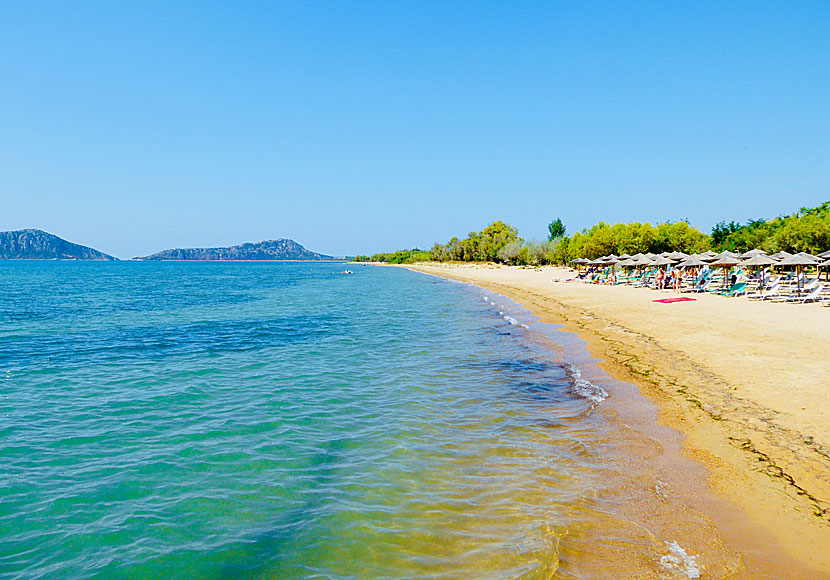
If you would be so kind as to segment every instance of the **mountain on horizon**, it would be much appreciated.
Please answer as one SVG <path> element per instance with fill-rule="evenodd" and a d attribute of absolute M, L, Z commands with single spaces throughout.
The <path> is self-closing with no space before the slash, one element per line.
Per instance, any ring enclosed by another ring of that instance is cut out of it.
<path fill-rule="evenodd" d="M 334 257 L 309 251 L 304 247 L 291 239 L 279 239 L 252 243 L 245 243 L 231 247 L 169 249 L 148 256 L 133 258 L 137 260 L 157 261 L 166 260 L 200 260 L 204 261 L 217 260 L 231 260 L 235 261 L 256 260 L 330 260 Z"/>
<path fill-rule="evenodd" d="M 113 261 L 118 259 L 89 247 L 70 242 L 50 233 L 37 229 L 26 229 L 22 230 L 0 232 L 0 260 L 86 260 Z"/>

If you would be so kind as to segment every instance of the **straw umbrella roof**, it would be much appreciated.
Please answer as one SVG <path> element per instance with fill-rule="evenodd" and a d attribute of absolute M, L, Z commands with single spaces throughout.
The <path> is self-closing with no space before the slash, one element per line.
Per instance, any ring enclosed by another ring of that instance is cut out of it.
<path fill-rule="evenodd" d="M 658 257 L 654 259 L 651 263 L 654 265 L 669 265 L 675 263 L 676 261 L 666 257 L 662 256 L 658 256 Z"/>
<path fill-rule="evenodd" d="M 788 252 L 782 250 L 772 255 L 771 257 L 781 260 L 782 259 L 793 255 Z"/>
<path fill-rule="evenodd" d="M 747 259 L 753 258 L 753 257 L 766 254 L 766 252 L 760 249 L 756 248 L 748 251 L 743 254 L 740 255 L 740 258 Z"/>
<path fill-rule="evenodd" d="M 573 260 L 571 260 L 571 263 L 584 264 L 588 263 L 590 261 L 584 258 L 577 258 Z"/>
<path fill-rule="evenodd" d="M 778 261 L 768 256 L 764 255 L 755 255 L 739 263 L 744 266 L 762 266 L 778 264 Z"/>
<path fill-rule="evenodd" d="M 702 255 L 705 255 L 714 258 L 718 256 L 719 255 L 715 252 L 711 250 L 708 250 L 702 253 Z"/>
<path fill-rule="evenodd" d="M 707 265 L 708 263 L 695 256 L 690 256 L 678 264 L 676 265 L 681 268 L 692 267 L 699 267 Z"/>
<path fill-rule="evenodd" d="M 807 265 L 813 265 L 817 264 L 818 260 L 809 257 L 796 254 L 784 258 L 776 264 L 781 265 L 790 265 L 794 266 Z"/>
<path fill-rule="evenodd" d="M 710 263 L 711 266 L 723 267 L 736 266 L 739 262 L 738 257 L 723 256 L 718 259 Z"/>
<path fill-rule="evenodd" d="M 828 250 L 819 254 L 817 255 L 821 258 L 830 259 L 830 250 Z"/>
<path fill-rule="evenodd" d="M 818 266 L 823 267 L 830 267 L 830 259 L 828 259 L 818 264 Z"/>
<path fill-rule="evenodd" d="M 665 251 L 658 254 L 662 257 L 669 257 L 671 253 L 672 252 Z"/>
<path fill-rule="evenodd" d="M 676 251 L 671 253 L 667 256 L 667 257 L 671 259 L 678 260 L 683 260 L 689 257 L 689 255 L 682 252 Z"/>
<path fill-rule="evenodd" d="M 806 257 L 807 257 L 816 261 L 820 261 L 821 259 L 820 257 L 806 252 L 799 252 L 795 255 Z"/>
<path fill-rule="evenodd" d="M 617 265 L 625 267 L 628 266 L 633 266 L 638 264 L 639 262 L 630 258 L 628 258 L 619 262 Z"/>
<path fill-rule="evenodd" d="M 656 257 L 656 255 L 652 253 L 648 252 L 650 253 L 643 254 L 645 255 L 645 257 L 652 259 Z"/>
<path fill-rule="evenodd" d="M 720 259 L 725 257 L 734 258 L 739 258 L 738 254 L 732 252 L 727 250 L 713 256 L 717 259 Z"/>
<path fill-rule="evenodd" d="M 619 259 L 624 260 L 626 260 L 632 257 L 626 253 L 624 253 L 619 256 Z"/>

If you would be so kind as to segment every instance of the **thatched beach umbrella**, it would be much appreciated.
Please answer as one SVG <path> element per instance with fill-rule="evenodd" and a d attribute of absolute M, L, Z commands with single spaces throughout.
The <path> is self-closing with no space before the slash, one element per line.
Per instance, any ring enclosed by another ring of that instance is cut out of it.
<path fill-rule="evenodd" d="M 739 263 L 737 257 L 723 256 L 718 259 L 712 262 L 711 262 L 710 266 L 723 268 L 724 270 L 725 281 L 724 282 L 724 288 L 728 288 L 729 277 L 728 275 L 729 269 Z"/>
<path fill-rule="evenodd" d="M 676 251 L 671 253 L 667 256 L 667 257 L 674 260 L 683 260 L 689 257 L 689 255 L 682 252 Z"/>
<path fill-rule="evenodd" d="M 756 248 L 748 251 L 740 255 L 740 258 L 745 259 L 749 259 L 760 255 L 764 255 L 767 253 L 760 249 Z"/>
<path fill-rule="evenodd" d="M 745 260 L 739 263 L 742 266 L 756 266 L 754 267 L 761 266 L 774 265 L 779 263 L 778 261 L 768 256 L 762 255 L 757 255 Z"/>
<path fill-rule="evenodd" d="M 631 258 L 631 256 L 625 253 L 624 253 L 619 256 L 619 259 L 624 260 Z"/>
<path fill-rule="evenodd" d="M 588 261 L 588 260 L 584 258 L 578 258 L 571 260 L 571 262 L 569 263 L 575 264 L 576 268 L 578 272 L 581 272 L 581 267 L 589 262 Z"/>
<path fill-rule="evenodd" d="M 676 265 L 680 268 L 697 267 L 702 267 L 707 265 L 707 262 L 702 260 L 698 257 L 694 256 L 690 256 Z"/>
<path fill-rule="evenodd" d="M 715 259 L 718 260 L 725 257 L 732 258 L 739 258 L 738 254 L 732 252 L 727 250 L 715 255 Z"/>
<path fill-rule="evenodd" d="M 756 268 L 765 266 L 778 264 L 778 261 L 768 256 L 761 254 L 751 257 L 739 263 L 743 267 Z M 765 286 L 763 277 L 760 284 L 762 291 Z"/>
<path fill-rule="evenodd" d="M 628 274 L 627 279 L 630 275 L 631 269 L 639 265 L 640 262 L 630 257 L 621 261 L 617 265 L 624 268 L 628 270 Z M 628 278 L 625 283 L 629 283 Z"/>
<path fill-rule="evenodd" d="M 818 257 L 825 259 L 830 259 L 830 250 L 828 250 L 817 255 L 820 256 Z"/>
<path fill-rule="evenodd" d="M 603 263 L 611 266 L 611 275 L 613 279 L 614 283 L 616 283 L 616 265 L 621 261 L 617 257 L 612 254 L 606 258 Z"/>
<path fill-rule="evenodd" d="M 829 282 L 830 280 L 830 259 L 828 259 L 816 265 L 820 268 L 827 268 L 827 273 L 826 278 Z"/>
<path fill-rule="evenodd" d="M 676 261 L 664 256 L 660 256 L 656 258 L 650 263 L 657 266 L 670 265 L 676 263 Z"/>
<path fill-rule="evenodd" d="M 795 267 L 796 273 L 798 293 L 800 294 L 801 290 L 801 280 L 799 276 L 799 270 L 808 265 L 818 265 L 818 260 L 809 257 L 796 254 L 784 258 L 777 264 L 783 266 L 788 266 L 790 265 Z"/>
<path fill-rule="evenodd" d="M 708 250 L 704 252 L 701 254 L 712 258 L 716 258 L 718 255 L 717 253 L 711 250 Z"/>
<path fill-rule="evenodd" d="M 821 257 L 805 252 L 798 252 L 798 253 L 794 255 L 799 256 L 800 256 L 808 258 L 818 262 L 819 261 L 821 261 Z"/>
<path fill-rule="evenodd" d="M 787 257 L 792 256 L 790 253 L 782 250 L 772 255 L 771 257 L 778 260 L 781 260 Z"/>

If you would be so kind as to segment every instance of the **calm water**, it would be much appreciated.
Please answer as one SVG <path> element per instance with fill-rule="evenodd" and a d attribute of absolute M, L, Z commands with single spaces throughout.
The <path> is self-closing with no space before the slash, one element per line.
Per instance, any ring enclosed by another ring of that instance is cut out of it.
<path fill-rule="evenodd" d="M 608 444 L 614 428 L 593 409 L 603 392 L 584 381 L 534 334 L 531 320 L 517 308 L 481 290 L 398 269 L 358 267 L 354 276 L 341 275 L 342 264 L 262 263 L 106 263 L 0 262 L 0 578 L 53 578 L 272 578 L 543 578 L 576 576 L 587 552 L 579 530 L 620 523 L 612 508 L 598 504 L 599 491 L 610 486 Z M 649 565 L 665 573 L 666 538 L 635 539 L 637 549 L 654 549 Z M 604 537 L 606 544 L 629 542 L 622 525 Z"/>

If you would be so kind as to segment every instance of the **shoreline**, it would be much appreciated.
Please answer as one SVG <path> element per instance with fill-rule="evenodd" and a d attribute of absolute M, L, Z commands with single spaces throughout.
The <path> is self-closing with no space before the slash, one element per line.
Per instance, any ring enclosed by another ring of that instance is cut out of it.
<path fill-rule="evenodd" d="M 584 340 L 598 367 L 615 379 L 632 384 L 657 408 L 657 424 L 682 433 L 681 453 L 707 468 L 707 488 L 739 509 L 751 523 L 796 560 L 817 573 L 830 569 L 830 462 L 828 428 L 830 365 L 821 348 L 830 345 L 830 310 L 816 305 L 762 304 L 714 296 L 696 296 L 696 302 L 657 305 L 651 300 L 671 296 L 648 290 L 563 282 L 569 275 L 565 268 L 524 269 L 482 264 L 421 264 L 401 266 L 415 271 L 469 283 L 502 294 L 531 311 L 542 322 L 555 323 Z M 743 537 L 754 533 L 744 524 L 737 524 L 729 540 L 742 544 L 743 551 L 761 554 L 765 547 Z"/>

